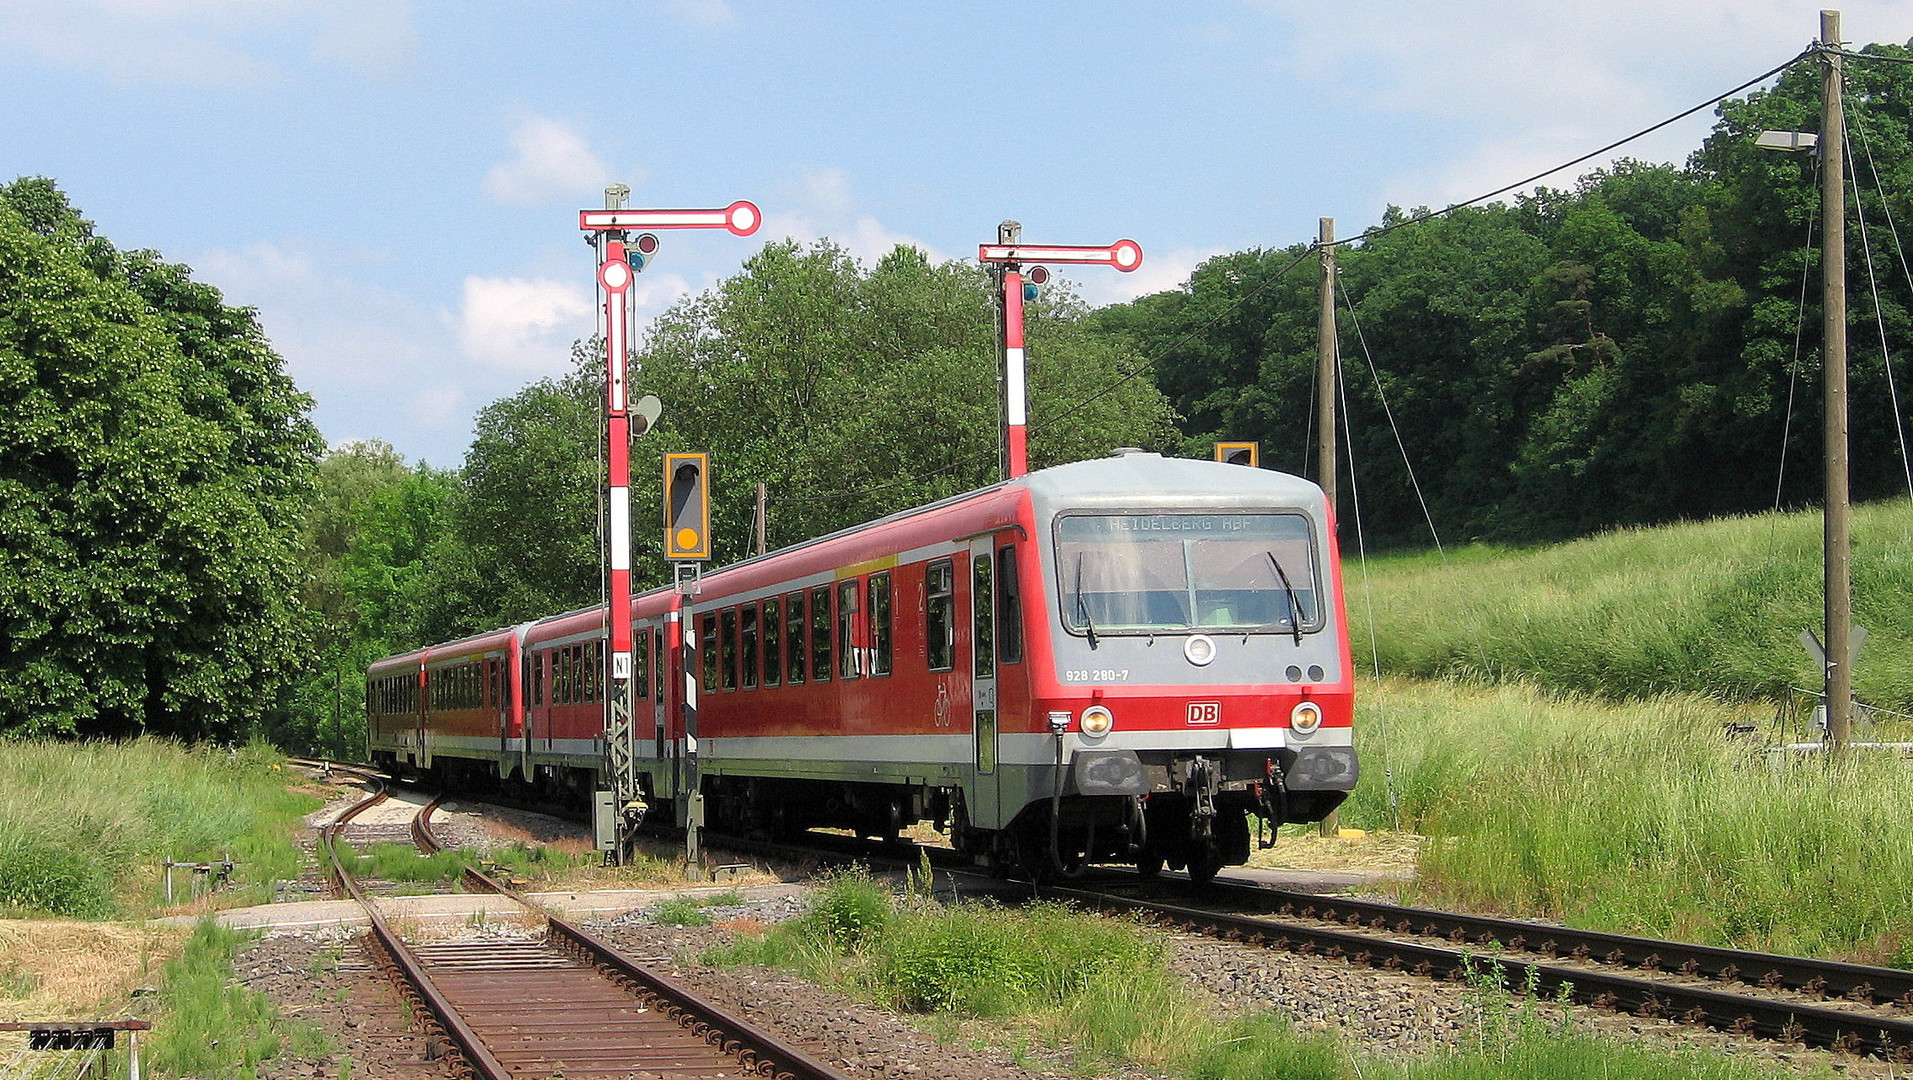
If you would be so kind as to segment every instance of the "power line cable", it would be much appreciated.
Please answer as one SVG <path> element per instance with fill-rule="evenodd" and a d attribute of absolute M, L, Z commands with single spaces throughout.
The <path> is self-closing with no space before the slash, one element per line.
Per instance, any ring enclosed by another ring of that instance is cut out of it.
<path fill-rule="evenodd" d="M 1347 238 L 1330 242 L 1337 246 L 1356 243 L 1411 225 L 1422 223 L 1524 188 L 1552 175 L 1607 153 L 1714 105 L 1787 69 L 1809 57 L 1828 50 L 1810 47 L 1799 54 L 1772 69 L 1725 92 L 1639 131 L 1591 152 L 1527 178 L 1466 201 L 1453 204 L 1440 210 L 1418 215 Z"/>
<path fill-rule="evenodd" d="M 1874 268 L 1863 204 L 1861 200 L 1856 169 L 1854 180 L 1856 216 L 1859 222 L 1883 356 L 1890 401 L 1909 499 L 1913 501 L 1913 458 L 1909 458 L 1907 436 L 1898 393 L 1893 360 L 1889 346 L 1877 279 Z M 1887 225 L 1904 268 L 1906 263 L 1904 249 L 1891 214 L 1890 204 L 1880 180 L 1862 122 L 1855 122 L 1861 136 L 1861 142 L 1885 213 Z M 1851 160 L 1850 142 L 1848 138 L 1848 155 Z M 1913 283 L 1913 273 L 1909 273 L 1909 281 Z"/>
<path fill-rule="evenodd" d="M 1357 235 L 1328 243 L 1314 242 L 1296 259 L 1273 276 L 1231 303 L 1205 323 L 1146 361 L 1140 368 L 1048 421 L 1060 421 L 1151 368 L 1270 287 L 1322 247 L 1351 245 L 1409 226 L 1433 220 L 1531 185 L 1537 181 L 1602 155 L 1712 106 L 1787 69 L 1822 50 L 1810 47 L 1789 60 L 1723 93 L 1619 140 L 1525 179 L 1446 208 L 1370 229 Z"/>
<path fill-rule="evenodd" d="M 1443 567 L 1453 571 L 1433 518 L 1432 512 L 1415 471 L 1399 425 L 1394 414 L 1353 304 L 1337 275 L 1337 288 L 1348 311 L 1379 399 L 1403 460 L 1405 468 Z M 1494 673 L 1481 632 L 1481 626 L 1465 594 L 1458 592 L 1457 597 L 1468 619 L 1484 674 L 1492 677 Z"/>
<path fill-rule="evenodd" d="M 1346 378 L 1335 379 L 1341 407 L 1343 445 L 1349 468 L 1349 482 L 1370 648 L 1372 670 L 1376 683 L 1373 706 L 1377 736 L 1381 749 L 1384 780 L 1394 830 L 1401 830 L 1399 798 L 1390 752 L 1392 744 L 1387 732 L 1388 703 L 1379 653 L 1379 641 L 1372 583 L 1369 566 L 1352 427 L 1346 396 Z M 1338 376 L 1341 356 L 1337 351 Z"/>

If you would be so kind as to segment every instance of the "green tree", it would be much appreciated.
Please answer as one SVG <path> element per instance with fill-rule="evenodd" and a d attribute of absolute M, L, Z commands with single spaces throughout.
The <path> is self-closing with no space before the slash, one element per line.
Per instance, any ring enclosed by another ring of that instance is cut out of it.
<path fill-rule="evenodd" d="M 401 648 L 412 639 L 431 592 L 426 583 L 431 549 L 450 533 L 450 504 L 457 492 L 457 477 L 422 464 L 410 468 L 391 445 L 376 440 L 344 444 L 319 463 L 315 492 L 304 518 L 301 558 L 305 573 L 307 659 L 300 667 L 289 710 L 265 731 L 276 744 L 295 752 L 356 753 L 363 746 L 362 673 L 371 660 Z"/>
<path fill-rule="evenodd" d="M 735 276 L 660 315 L 633 361 L 635 389 L 662 397 L 666 411 L 659 429 L 633 444 L 634 577 L 642 584 L 669 580 L 653 531 L 661 501 L 661 454 L 676 449 L 712 453 L 714 563 L 721 565 L 750 554 L 756 483 L 769 487 L 769 545 L 783 546 L 992 482 L 997 470 L 996 323 L 989 276 L 975 266 L 930 263 L 920 251 L 900 247 L 867 270 L 827 240 L 807 249 L 790 242 L 768 244 Z M 441 638 L 597 602 L 599 595 L 599 510 L 602 368 L 595 344 L 575 349 L 573 375 L 541 381 L 482 410 L 454 513 L 456 542 L 443 545 L 429 561 L 440 613 L 426 629 Z M 1031 455 L 1034 468 L 1102 454 L 1119 445 L 1162 446 L 1175 438 L 1170 410 L 1130 349 L 1089 328 L 1086 305 L 1059 283 L 1029 308 Z"/>
<path fill-rule="evenodd" d="M 320 443 L 307 415 L 311 402 L 288 380 L 250 310 L 227 307 L 218 292 L 149 251 L 120 252 L 93 231 L 50 181 L 30 177 L 0 189 L 0 458 L 0 732 L 29 735 L 120 735 L 149 731 L 192 737 L 236 738 L 285 706 L 286 678 L 302 659 L 298 526 Z"/>

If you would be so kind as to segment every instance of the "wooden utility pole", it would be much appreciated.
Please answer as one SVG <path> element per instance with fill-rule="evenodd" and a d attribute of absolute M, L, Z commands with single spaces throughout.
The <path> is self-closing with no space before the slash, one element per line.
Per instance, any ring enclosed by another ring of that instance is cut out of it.
<path fill-rule="evenodd" d="M 1847 388 L 1847 326 L 1844 176 L 1844 122 L 1839 11 L 1820 11 L 1820 39 L 1825 67 L 1819 146 L 1822 154 L 1823 314 L 1825 395 L 1824 414 L 1825 501 L 1824 568 L 1827 744 L 1831 752 L 1842 752 L 1851 740 L 1851 599 L 1849 513 L 1850 509 Z"/>
<path fill-rule="evenodd" d="M 1319 223 L 1318 246 L 1321 264 L 1320 302 L 1318 320 L 1318 482 L 1324 491 L 1331 514 L 1335 511 L 1337 499 L 1337 470 L 1336 405 L 1339 377 L 1335 299 L 1336 258 L 1333 244 L 1335 229 L 1333 218 L 1320 218 Z"/>
<path fill-rule="evenodd" d="M 1335 300 L 1336 284 L 1335 231 L 1334 218 L 1319 218 L 1318 246 L 1321 264 L 1320 302 L 1318 318 L 1318 481 L 1324 492 L 1332 520 L 1337 500 L 1337 471 L 1336 404 L 1339 386 L 1339 367 Z M 1339 813 L 1331 810 L 1319 824 L 1319 836 L 1332 837 L 1339 832 Z"/>

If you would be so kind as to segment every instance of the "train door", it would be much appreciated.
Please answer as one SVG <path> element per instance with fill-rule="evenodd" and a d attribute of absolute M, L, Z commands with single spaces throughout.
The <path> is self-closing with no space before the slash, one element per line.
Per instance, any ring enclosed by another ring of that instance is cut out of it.
<path fill-rule="evenodd" d="M 429 695 L 433 687 L 429 679 L 427 665 L 428 656 L 421 658 L 418 679 L 418 698 L 417 702 L 414 765 L 420 769 L 430 768 L 431 764 L 431 750 L 428 738 Z"/>
<path fill-rule="evenodd" d="M 506 661 L 494 658 L 485 660 L 487 694 L 496 713 L 499 742 L 499 775 L 502 780 L 510 775 L 510 706 L 504 674 Z"/>
<path fill-rule="evenodd" d="M 972 826 L 994 829 L 1003 826 L 997 757 L 998 737 L 998 685 L 996 665 L 993 571 L 993 537 L 986 536 L 972 540 L 967 558 L 957 563 L 957 579 L 967 579 L 967 588 L 956 590 L 959 595 L 967 593 L 969 605 L 967 615 L 958 625 L 968 624 L 968 649 L 972 686 L 972 715 L 974 779 L 968 812 Z"/>
<path fill-rule="evenodd" d="M 662 626 L 648 629 L 651 643 L 651 684 L 647 689 L 648 699 L 652 702 L 651 713 L 654 731 L 654 757 L 661 759 L 665 758 L 667 719 L 668 715 L 667 694 L 669 662 L 669 651 L 666 646 L 666 637 Z"/>
<path fill-rule="evenodd" d="M 518 648 L 519 677 L 517 694 L 520 717 L 519 745 L 520 753 L 519 774 L 521 782 L 530 783 L 535 781 L 532 763 L 534 669 L 533 664 L 534 652 L 521 643 Z"/>

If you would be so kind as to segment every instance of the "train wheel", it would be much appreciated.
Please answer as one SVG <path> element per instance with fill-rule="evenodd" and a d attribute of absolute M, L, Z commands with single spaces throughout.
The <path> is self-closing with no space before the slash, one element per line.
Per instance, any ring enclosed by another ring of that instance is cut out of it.
<path fill-rule="evenodd" d="M 1224 853 L 1221 844 L 1215 837 L 1203 840 L 1192 840 L 1187 871 L 1192 882 L 1200 884 L 1208 882 L 1214 878 L 1224 863 Z"/>
<path fill-rule="evenodd" d="M 1164 859 L 1162 853 L 1152 847 L 1139 854 L 1136 865 L 1139 875 L 1146 879 L 1152 879 L 1159 876 L 1164 866 Z"/>

